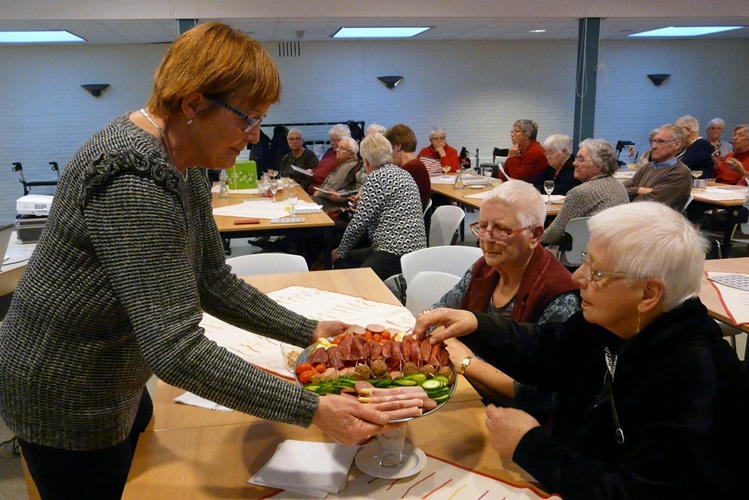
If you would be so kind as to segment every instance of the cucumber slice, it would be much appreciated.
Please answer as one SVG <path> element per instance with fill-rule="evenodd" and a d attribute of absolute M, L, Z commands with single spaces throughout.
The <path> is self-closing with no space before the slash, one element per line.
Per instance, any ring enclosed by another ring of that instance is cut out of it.
<path fill-rule="evenodd" d="M 375 379 L 370 379 L 369 382 L 374 386 L 377 388 L 385 388 L 390 386 L 393 382 L 391 379 L 387 378 L 379 378 Z"/>
<path fill-rule="evenodd" d="M 448 400 L 450 396 L 449 395 L 449 391 L 448 393 L 444 395 L 439 397 L 434 397 L 430 399 L 432 399 L 438 403 L 438 404 L 444 402 Z"/>
<path fill-rule="evenodd" d="M 393 384 L 403 386 L 415 386 L 419 384 L 414 380 L 406 378 L 398 378 L 393 381 Z"/>
<path fill-rule="evenodd" d="M 427 380 L 427 378 L 426 374 L 422 373 L 414 373 L 412 374 L 405 377 L 405 378 L 416 381 L 419 384 L 421 384 Z"/>
<path fill-rule="evenodd" d="M 433 377 L 433 380 L 439 380 L 443 382 L 444 382 L 445 385 L 450 385 L 449 380 L 446 376 L 442 375 L 437 375 Z"/>
<path fill-rule="evenodd" d="M 429 380 L 425 380 L 420 384 L 423 389 L 428 393 L 431 391 L 435 391 L 445 387 L 446 383 L 440 380 L 435 377 Z"/>

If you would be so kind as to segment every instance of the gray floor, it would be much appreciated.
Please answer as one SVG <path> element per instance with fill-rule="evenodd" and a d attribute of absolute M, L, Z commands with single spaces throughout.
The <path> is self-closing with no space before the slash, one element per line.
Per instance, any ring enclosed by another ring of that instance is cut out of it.
<path fill-rule="evenodd" d="M 23 476 L 20 457 L 14 454 L 10 445 L 5 445 L 0 450 L 0 500 L 22 500 L 27 498 L 27 491 Z M 260 248 L 250 244 L 245 240 L 233 240 L 231 246 L 233 256 L 241 255 L 259 252 Z M 470 245 L 476 245 L 476 239 L 467 229 L 468 224 L 478 219 L 478 212 L 467 213 L 466 226 L 466 240 L 461 244 Z M 747 247 L 743 245 L 735 245 L 727 257 L 742 257 L 747 256 Z M 0 419 L 0 443 L 10 439 L 14 436 Z M 747 335 L 736 336 L 737 350 L 743 359 Z M 151 392 L 155 383 L 155 378 L 148 384 Z"/>

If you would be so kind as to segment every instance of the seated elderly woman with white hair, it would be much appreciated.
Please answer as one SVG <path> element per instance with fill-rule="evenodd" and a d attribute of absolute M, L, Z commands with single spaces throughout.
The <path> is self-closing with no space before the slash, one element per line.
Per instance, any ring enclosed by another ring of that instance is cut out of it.
<path fill-rule="evenodd" d="M 579 150 L 574 162 L 574 175 L 582 184 L 572 189 L 567 193 L 565 201 L 559 213 L 546 230 L 541 240 L 542 244 L 553 250 L 562 242 L 567 224 L 574 218 L 591 216 L 609 207 L 629 203 L 629 197 L 626 189 L 621 182 L 613 177 L 618 167 L 616 152 L 611 144 L 601 139 L 586 139 L 580 143 Z M 560 257 L 560 261 L 565 265 L 570 265 L 564 253 Z"/>
<path fill-rule="evenodd" d="M 362 187 L 356 210 L 344 233 L 338 248 L 333 250 L 332 258 L 335 269 L 369 267 L 383 280 L 401 272 L 400 256 L 426 247 L 426 235 L 419 190 L 411 174 L 392 163 L 392 148 L 390 143 L 382 134 L 374 134 L 364 138 L 360 145 L 360 153 L 368 175 Z M 365 248 L 354 248 L 366 233 L 373 245 Z"/>
<path fill-rule="evenodd" d="M 492 445 L 506 459 L 510 459 L 536 478 L 547 490 L 568 498 L 743 498 L 746 493 L 746 472 L 749 468 L 749 391 L 745 370 L 698 298 L 707 242 L 683 216 L 659 202 L 642 202 L 610 208 L 589 219 L 591 237 L 583 265 L 573 276 L 581 288 L 582 312 L 559 324 L 533 325 L 466 311 L 439 309 L 419 316 L 413 333 L 420 339 L 428 327 L 445 326 L 431 331 L 430 343 L 470 334 L 480 339 L 488 361 L 522 381 L 557 391 L 560 403 L 550 428 L 542 428 L 537 420 L 523 411 L 488 406 L 486 423 Z"/>
<path fill-rule="evenodd" d="M 543 146 L 547 160 L 549 164 L 542 172 L 528 181 L 536 187 L 541 193 L 545 193 L 544 186 L 545 181 L 554 181 L 554 188 L 551 194 L 560 195 L 566 195 L 568 191 L 580 184 L 580 181 L 575 178 L 574 173 L 575 170 L 574 165 L 575 156 L 573 154 L 572 139 L 568 136 L 563 134 L 552 134 L 543 142 Z"/>
<path fill-rule="evenodd" d="M 471 225 L 471 231 L 477 236 L 483 255 L 466 272 L 462 279 L 431 308 L 446 307 L 459 308 L 525 322 L 541 323 L 563 321 L 579 310 L 578 286 L 573 281 L 570 272 L 561 265 L 554 255 L 540 245 L 546 211 L 542 196 L 532 185 L 523 181 L 510 180 L 493 189 L 482 203 L 478 221 Z M 451 359 L 486 401 L 522 407 L 537 414 L 553 409 L 554 399 L 552 394 L 540 396 L 535 389 L 516 383 L 512 378 L 482 360 L 486 354 L 468 335 L 459 341 L 452 341 L 448 347 Z"/>

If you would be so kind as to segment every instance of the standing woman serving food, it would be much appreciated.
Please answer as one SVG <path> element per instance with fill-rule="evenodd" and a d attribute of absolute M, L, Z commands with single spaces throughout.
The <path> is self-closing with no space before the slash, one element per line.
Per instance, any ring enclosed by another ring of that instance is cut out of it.
<path fill-rule="evenodd" d="M 153 92 L 145 108 L 121 116 L 95 134 L 71 160 L 60 180 L 45 230 L 18 286 L 0 332 L 0 415 L 18 437 L 30 472 L 43 498 L 121 498 L 137 437 L 150 418 L 151 404 L 144 384 L 155 373 L 160 379 L 228 407 L 267 419 L 304 426 L 314 423 L 337 440 L 351 444 L 387 428 L 388 415 L 342 397 L 320 397 L 260 370 L 207 339 L 200 325 L 203 310 L 233 325 L 300 346 L 342 331 L 342 322 L 314 322 L 285 309 L 231 273 L 212 214 L 210 191 L 204 168 L 228 170 L 248 144 L 258 142 L 258 126 L 281 90 L 279 75 L 271 58 L 256 41 L 224 24 L 212 23 L 192 28 L 173 43 L 156 72 Z"/>

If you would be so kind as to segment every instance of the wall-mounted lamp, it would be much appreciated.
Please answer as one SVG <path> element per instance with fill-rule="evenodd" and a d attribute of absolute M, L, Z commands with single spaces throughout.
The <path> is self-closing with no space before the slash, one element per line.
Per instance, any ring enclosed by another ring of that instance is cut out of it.
<path fill-rule="evenodd" d="M 659 86 L 671 76 L 670 74 L 647 74 L 648 77 L 652 82 L 655 86 Z"/>
<path fill-rule="evenodd" d="M 388 88 L 392 89 L 399 83 L 403 80 L 403 76 L 398 76 L 392 75 L 394 76 L 382 76 L 377 78 Z"/>
<path fill-rule="evenodd" d="M 85 84 L 81 85 L 84 89 L 88 91 L 91 95 L 95 97 L 99 97 L 110 85 L 108 84 Z"/>

